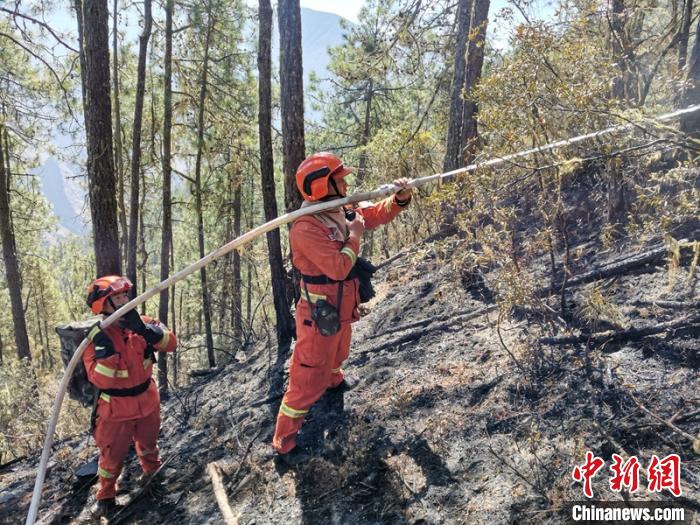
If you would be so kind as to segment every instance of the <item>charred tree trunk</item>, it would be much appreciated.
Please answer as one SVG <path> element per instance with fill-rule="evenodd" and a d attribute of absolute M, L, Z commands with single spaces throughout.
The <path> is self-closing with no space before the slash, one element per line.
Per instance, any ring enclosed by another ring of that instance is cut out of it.
<path fill-rule="evenodd" d="M 678 68 L 679 72 L 682 72 L 686 66 L 690 30 L 692 19 L 693 0 L 685 0 L 683 14 L 681 21 L 681 25 L 678 38 Z"/>
<path fill-rule="evenodd" d="M 477 116 L 478 108 L 473 92 L 481 77 L 483 66 L 490 0 L 474 0 L 474 10 L 471 21 L 470 37 L 468 46 L 465 79 L 463 130 L 462 142 L 466 148 L 462 159 L 465 166 L 473 160 L 476 151 L 478 136 Z"/>
<path fill-rule="evenodd" d="M 687 82 L 688 86 L 683 95 L 682 99 L 684 108 L 686 107 L 700 103 L 700 19 L 698 19 L 698 23 L 696 27 L 696 36 L 687 68 Z M 694 138 L 700 138 L 700 112 L 697 111 L 686 115 L 681 118 L 681 130 Z"/>
<path fill-rule="evenodd" d="M 303 78 L 302 49 L 301 34 L 301 20 L 299 0 L 280 0 L 278 4 L 278 23 L 280 35 L 280 88 L 283 149 L 283 169 L 285 184 L 285 203 L 287 211 L 294 211 L 300 207 L 302 199 L 295 182 L 295 171 L 305 157 Z"/>
<path fill-rule="evenodd" d="M 163 120 L 162 171 L 163 175 L 162 198 L 162 221 L 160 271 L 160 278 L 161 282 L 168 278 L 170 270 L 169 264 L 171 255 L 172 235 L 171 171 L 171 141 L 172 119 L 172 45 L 173 23 L 174 0 L 167 0 L 165 7 L 166 20 L 165 25 L 164 85 L 163 112 Z M 158 381 L 161 394 L 167 394 L 168 388 L 168 360 L 167 353 L 161 353 L 158 362 Z M 159 318 L 164 324 L 168 324 L 169 291 L 166 287 L 159 295 Z M 175 317 L 173 312 L 172 319 L 173 327 L 175 322 Z M 172 289 L 174 294 L 174 285 Z"/>
<path fill-rule="evenodd" d="M 362 184 L 366 176 L 367 153 L 364 149 L 367 145 L 369 141 L 371 130 L 371 111 L 374 91 L 373 90 L 373 80 L 369 78 L 365 94 L 365 112 L 363 130 L 359 143 L 363 149 L 359 161 L 357 176 L 358 184 Z"/>
<path fill-rule="evenodd" d="M 207 93 L 209 50 L 213 31 L 214 21 L 211 11 L 211 4 L 209 4 L 209 18 L 206 32 L 201 82 L 198 105 L 197 151 L 195 169 L 195 193 L 199 254 L 202 259 L 205 255 L 205 244 L 202 199 L 201 167 L 204 148 L 204 131 L 205 105 Z M 216 367 L 211 320 L 211 308 L 207 277 L 206 267 L 201 267 L 200 272 L 203 306 L 204 324 L 208 362 L 211 368 Z"/>
<path fill-rule="evenodd" d="M 85 47 L 84 32 L 83 15 L 82 0 L 74 0 L 73 5 L 76 15 L 78 34 L 78 42 L 81 83 L 81 96 L 83 111 L 84 115 L 86 112 L 86 98 L 87 94 L 86 81 L 86 72 L 87 68 L 85 58 Z"/>
<path fill-rule="evenodd" d="M 272 220 L 278 216 L 274 176 L 274 164 L 271 129 L 272 113 L 271 82 L 271 54 L 272 8 L 269 0 L 259 0 L 259 38 L 258 61 L 259 82 L 258 86 L 259 98 L 259 119 L 260 163 L 263 204 L 266 222 Z M 287 280 L 281 248 L 280 230 L 276 229 L 266 234 L 272 283 L 272 290 L 276 316 L 276 329 L 278 345 L 289 345 L 294 334 L 294 326 L 286 293 L 287 287 Z M 239 316 L 243 313 L 239 311 Z"/>
<path fill-rule="evenodd" d="M 472 0 L 460 0 L 458 5 L 457 22 L 456 52 L 454 62 L 449 120 L 446 152 L 443 164 L 444 171 L 450 171 L 462 167 L 463 153 L 467 145 L 462 142 L 463 132 L 464 101 L 462 94 L 465 87 L 467 52 L 468 39 L 471 22 Z"/>
<path fill-rule="evenodd" d="M 611 49 L 613 60 L 617 66 L 619 73 L 613 80 L 612 90 L 611 95 L 613 99 L 620 100 L 624 100 L 626 91 L 625 87 L 626 67 L 625 69 L 624 44 L 625 38 L 624 34 L 625 28 L 624 7 L 624 0 L 611 0 L 610 11 L 610 27 Z"/>
<path fill-rule="evenodd" d="M 117 218 L 116 189 L 113 160 L 111 116 L 108 28 L 108 13 L 106 0 L 86 0 L 83 6 L 83 19 L 85 44 L 86 86 L 87 92 L 85 114 L 85 122 L 88 152 L 88 181 L 97 275 L 121 274 Z"/>
<path fill-rule="evenodd" d="M 27 332 L 25 316 L 22 298 L 22 281 L 16 251 L 15 237 L 12 226 L 10 202 L 10 184 L 11 174 L 7 169 L 6 159 L 9 159 L 7 131 L 0 122 L 0 234 L 2 238 L 2 248 L 7 284 L 11 302 L 11 307 L 14 331 L 14 336 L 18 358 L 24 358 L 31 359 L 30 348 Z"/>
<path fill-rule="evenodd" d="M 137 77 L 132 138 L 130 214 L 127 265 L 127 276 L 135 286 L 129 291 L 132 298 L 137 295 L 137 271 L 136 266 L 139 217 L 139 200 L 141 145 L 142 122 L 145 90 L 145 83 L 147 51 L 152 26 L 151 5 L 151 0 L 144 0 L 144 27 L 139 39 L 139 50 L 137 70 Z"/>
<path fill-rule="evenodd" d="M 625 26 L 625 9 L 624 0 L 611 0 L 610 32 L 612 57 L 618 68 L 618 75 L 614 78 L 611 93 L 612 98 L 621 101 L 627 100 L 627 72 L 625 52 L 626 43 Z M 607 180 L 608 197 L 607 201 L 608 223 L 613 226 L 613 235 L 617 236 L 622 234 L 621 227 L 625 220 L 627 210 L 623 166 L 620 158 L 613 158 L 607 164 L 608 182 Z"/>
<path fill-rule="evenodd" d="M 232 278 L 233 283 L 232 294 L 232 304 L 231 302 L 232 312 L 233 344 L 235 349 L 240 349 L 242 345 L 242 297 L 241 274 L 241 263 L 240 252 L 235 249 L 233 253 Z M 236 185 L 233 189 L 233 217 L 234 221 L 233 228 L 233 237 L 238 238 L 241 234 L 241 191 L 242 181 L 240 180 L 231 183 Z"/>
<path fill-rule="evenodd" d="M 119 221 L 121 229 L 121 257 L 127 259 L 127 247 L 128 231 L 125 202 L 124 188 L 123 149 L 121 131 L 120 88 L 119 81 L 118 38 L 118 0 L 114 0 L 113 5 L 113 44 L 112 48 L 113 76 L 114 120 L 115 158 L 116 174 L 118 182 L 118 193 Z"/>

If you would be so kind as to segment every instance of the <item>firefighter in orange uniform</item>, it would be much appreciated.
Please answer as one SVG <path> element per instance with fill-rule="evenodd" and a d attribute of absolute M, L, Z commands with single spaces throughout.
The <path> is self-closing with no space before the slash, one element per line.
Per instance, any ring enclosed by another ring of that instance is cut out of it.
<path fill-rule="evenodd" d="M 348 390 L 355 386 L 356 381 L 345 376 L 341 367 L 349 354 L 351 335 L 351 324 L 359 319 L 359 281 L 350 273 L 356 263 L 360 249 L 360 240 L 366 228 L 373 228 L 391 222 L 411 200 L 411 190 L 407 185 L 409 179 L 397 179 L 393 184 L 402 188 L 398 193 L 376 204 L 354 209 L 354 218 L 341 207 L 297 219 L 290 230 L 290 242 L 294 265 L 302 275 L 301 297 L 297 304 L 295 317 L 297 339 L 289 369 L 289 384 L 280 406 L 272 444 L 280 460 L 291 466 L 309 458 L 309 454 L 296 445 L 296 436 L 308 411 L 327 389 Z M 331 153 L 322 152 L 311 155 L 301 163 L 296 173 L 296 184 L 304 199 L 301 208 L 322 202 L 345 197 L 347 189 L 345 178 L 352 171 L 343 165 L 342 160 Z M 314 309 L 325 306 L 321 300 L 339 310 L 339 330 L 331 335 L 323 335 L 314 319 Z"/>
<path fill-rule="evenodd" d="M 100 485 L 97 495 L 97 513 L 108 517 L 116 511 L 116 484 L 132 440 L 145 476 L 155 473 L 161 465 L 157 443 L 160 426 L 160 399 L 157 387 L 151 376 L 156 351 L 172 352 L 177 344 L 175 334 L 157 320 L 146 316 L 140 316 L 136 310 L 131 310 L 116 322 L 103 330 L 97 324 L 90 331 L 88 337 L 91 341 L 83 356 L 83 362 L 90 382 L 99 390 L 94 435 L 99 451 L 98 473 Z M 87 304 L 95 314 L 109 315 L 128 302 L 127 292 L 133 285 L 128 279 L 118 276 L 107 276 L 96 279 L 88 288 Z"/>

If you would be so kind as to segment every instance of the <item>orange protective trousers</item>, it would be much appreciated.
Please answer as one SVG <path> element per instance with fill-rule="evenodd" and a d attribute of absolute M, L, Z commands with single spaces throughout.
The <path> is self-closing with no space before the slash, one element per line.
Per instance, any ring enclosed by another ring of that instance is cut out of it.
<path fill-rule="evenodd" d="M 305 417 L 311 407 L 324 393 L 328 387 L 338 386 L 343 380 L 342 363 L 348 358 L 351 338 L 351 323 L 342 323 L 339 332 L 331 336 L 324 336 L 319 333 L 316 327 L 305 324 L 304 320 L 310 319 L 309 304 L 302 299 L 298 304 L 296 319 L 297 340 L 290 364 L 289 385 L 279 410 L 273 442 L 273 446 L 278 453 L 287 453 L 296 446 L 296 436 L 302 425 Z"/>
<path fill-rule="evenodd" d="M 98 418 L 94 436 L 100 453 L 99 458 L 98 472 L 100 487 L 96 496 L 98 500 L 116 497 L 116 483 L 133 440 L 141 467 L 144 473 L 148 474 L 157 470 L 161 464 L 157 442 L 160 426 L 160 410 L 155 410 L 150 414 L 142 418 L 132 420 L 120 421 Z"/>

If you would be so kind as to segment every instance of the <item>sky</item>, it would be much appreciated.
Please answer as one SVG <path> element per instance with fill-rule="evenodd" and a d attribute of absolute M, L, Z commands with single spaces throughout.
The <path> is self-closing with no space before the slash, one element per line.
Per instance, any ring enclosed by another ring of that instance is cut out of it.
<path fill-rule="evenodd" d="M 341 16 L 353 22 L 358 22 L 358 14 L 361 8 L 364 4 L 364 0 L 300 0 L 300 6 L 318 11 L 330 12 Z"/>

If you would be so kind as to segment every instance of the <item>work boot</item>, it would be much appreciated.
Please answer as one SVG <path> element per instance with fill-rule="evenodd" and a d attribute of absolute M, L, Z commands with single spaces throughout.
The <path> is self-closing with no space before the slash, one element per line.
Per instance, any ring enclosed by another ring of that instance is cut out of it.
<path fill-rule="evenodd" d="M 343 393 L 351 390 L 358 386 L 359 380 L 352 377 L 345 375 L 343 380 L 340 384 L 334 387 L 329 387 L 327 390 L 331 392 L 338 393 Z"/>
<path fill-rule="evenodd" d="M 123 508 L 122 506 L 117 504 L 115 498 L 109 498 L 107 499 L 102 499 L 97 501 L 96 509 L 94 513 L 96 517 L 103 517 L 109 519 L 112 517 Z"/>
<path fill-rule="evenodd" d="M 154 471 L 156 472 L 141 475 L 138 481 L 139 486 L 146 491 L 149 495 L 155 499 L 161 499 L 166 493 L 164 486 L 164 474 L 162 470 Z"/>
<path fill-rule="evenodd" d="M 304 447 L 297 446 L 289 452 L 285 454 L 277 454 L 275 461 L 283 465 L 290 467 L 297 466 L 302 464 L 310 460 L 312 456 Z"/>

